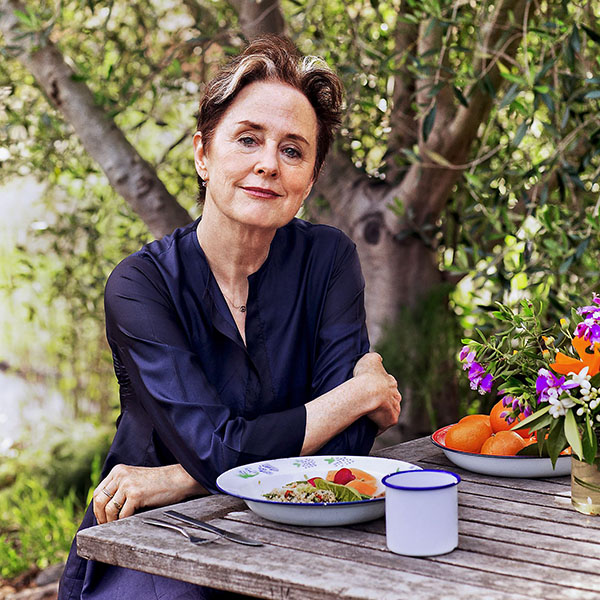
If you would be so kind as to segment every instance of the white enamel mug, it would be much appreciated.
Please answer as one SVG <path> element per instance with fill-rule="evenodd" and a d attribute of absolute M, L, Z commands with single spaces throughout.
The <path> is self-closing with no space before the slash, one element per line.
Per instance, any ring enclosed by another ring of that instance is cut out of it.
<path fill-rule="evenodd" d="M 415 470 L 398 472 L 385 476 L 382 481 L 386 488 L 385 506 L 387 547 L 393 552 L 404 555 L 415 556 L 431 556 L 448 553 L 458 546 L 458 499 L 457 488 L 461 477 L 451 472 L 440 470 Z"/>

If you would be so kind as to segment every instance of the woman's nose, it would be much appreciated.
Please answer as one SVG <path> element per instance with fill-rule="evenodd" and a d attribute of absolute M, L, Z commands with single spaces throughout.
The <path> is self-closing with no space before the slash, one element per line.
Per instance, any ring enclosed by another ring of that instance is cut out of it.
<path fill-rule="evenodd" d="M 260 153 L 255 164 L 255 173 L 268 176 L 269 177 L 275 177 L 278 175 L 279 167 L 277 157 L 277 149 L 266 146 Z"/>

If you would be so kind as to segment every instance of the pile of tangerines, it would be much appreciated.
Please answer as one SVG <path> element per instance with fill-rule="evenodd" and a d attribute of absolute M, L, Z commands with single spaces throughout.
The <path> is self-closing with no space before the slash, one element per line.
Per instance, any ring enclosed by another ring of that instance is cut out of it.
<path fill-rule="evenodd" d="M 527 429 L 510 430 L 516 423 L 509 424 L 501 414 L 508 412 L 500 400 L 494 406 L 489 415 L 479 414 L 468 415 L 449 428 L 445 437 L 445 446 L 451 449 L 477 454 L 513 456 L 525 447 L 536 442 L 536 436 Z M 516 421 L 521 421 L 524 417 L 520 415 Z"/>

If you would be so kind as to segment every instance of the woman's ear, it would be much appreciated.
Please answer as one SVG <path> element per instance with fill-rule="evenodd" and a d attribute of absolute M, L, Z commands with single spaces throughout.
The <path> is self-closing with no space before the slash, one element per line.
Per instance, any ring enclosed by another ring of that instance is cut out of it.
<path fill-rule="evenodd" d="M 197 130 L 193 137 L 194 155 L 194 162 L 196 171 L 199 176 L 205 181 L 206 181 L 208 177 L 208 173 L 206 168 L 204 147 L 202 139 L 202 134 Z"/>

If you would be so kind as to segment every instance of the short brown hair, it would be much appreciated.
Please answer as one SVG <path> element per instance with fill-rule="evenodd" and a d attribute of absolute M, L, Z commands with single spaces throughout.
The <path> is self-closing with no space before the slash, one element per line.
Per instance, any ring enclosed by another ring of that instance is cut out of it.
<path fill-rule="evenodd" d="M 216 76 L 207 85 L 200 103 L 197 118 L 197 129 L 202 135 L 202 142 L 205 147 L 209 146 L 215 130 L 223 115 L 241 90 L 248 84 L 259 81 L 278 81 L 294 87 L 306 96 L 315 111 L 317 120 L 317 143 L 314 176 L 315 180 L 320 171 L 336 130 L 340 123 L 343 95 L 343 86 L 340 79 L 322 59 L 312 56 L 303 57 L 289 38 L 281 36 L 267 35 L 254 39 L 238 56 L 222 67 Z M 198 177 L 201 201 L 205 191 L 202 185 L 202 179 Z"/>

